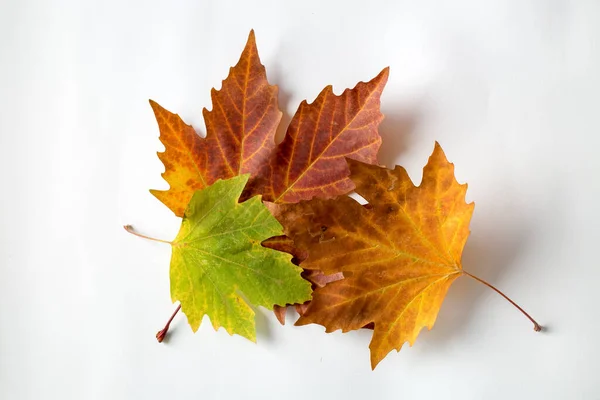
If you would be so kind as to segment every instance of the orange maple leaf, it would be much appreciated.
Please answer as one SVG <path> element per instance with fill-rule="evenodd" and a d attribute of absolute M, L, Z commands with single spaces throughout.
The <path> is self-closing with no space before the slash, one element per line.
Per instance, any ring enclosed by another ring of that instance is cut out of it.
<path fill-rule="evenodd" d="M 230 69 L 228 77 L 223 81 L 221 90 L 212 89 L 211 94 L 213 110 L 202 109 L 207 131 L 206 139 L 202 139 L 190 125 L 185 124 L 179 116 L 168 111 L 152 100 L 150 102 L 155 114 L 160 130 L 160 139 L 166 150 L 158 155 L 165 166 L 165 172 L 161 175 L 171 185 L 168 191 L 150 190 L 153 194 L 177 215 L 181 217 L 193 193 L 210 185 L 219 179 L 225 179 L 246 173 L 254 174 L 266 163 L 275 147 L 274 136 L 282 115 L 277 104 L 277 87 L 268 84 L 264 67 L 260 62 L 252 31 L 237 66 Z"/>
<path fill-rule="evenodd" d="M 171 186 L 167 191 L 151 190 L 154 195 L 178 216 L 182 215 L 194 191 L 204 188 L 219 179 L 226 179 L 246 172 L 253 176 L 241 200 L 260 194 L 266 200 L 281 203 L 310 199 L 315 196 L 330 198 L 350 191 L 354 188 L 344 156 L 366 162 L 376 162 L 376 155 L 382 140 L 376 131 L 383 117 L 379 110 L 380 96 L 388 77 L 387 68 L 368 83 L 359 82 L 354 89 L 348 89 L 339 96 L 334 95 L 331 86 L 326 87 L 312 103 L 302 102 L 288 129 L 286 137 L 280 145 L 275 145 L 274 138 L 281 116 L 277 103 L 277 87 L 268 84 L 264 66 L 260 62 L 252 30 L 239 61 L 230 71 L 220 90 L 211 91 L 213 111 L 203 110 L 207 131 L 206 139 L 202 139 L 190 125 L 185 124 L 179 116 L 150 101 L 159 125 L 160 137 L 166 151 L 157 154 L 165 166 L 163 177 Z"/>
<path fill-rule="evenodd" d="M 423 171 L 422 183 L 418 187 L 413 184 L 405 170 L 398 166 L 393 170 L 349 160 L 352 179 L 356 185 L 356 192 L 368 201 L 368 206 L 363 206 L 350 197 L 343 196 L 333 200 L 315 199 L 297 204 L 282 205 L 270 204 L 270 209 L 285 227 L 285 232 L 300 249 L 308 252 L 308 256 L 300 265 L 306 270 L 317 270 L 329 274 L 343 273 L 344 278 L 315 289 L 311 303 L 296 324 L 301 325 L 312 323 L 322 324 L 328 333 L 340 329 L 346 333 L 374 322 L 374 332 L 370 346 L 372 369 L 393 349 L 399 350 L 407 340 L 412 347 L 422 327 L 432 328 L 447 291 L 454 280 L 464 274 L 472 276 L 462 269 L 461 255 L 469 234 L 469 225 L 474 206 L 465 202 L 467 184 L 459 185 L 454 176 L 454 165 L 448 162 L 438 143 Z"/>

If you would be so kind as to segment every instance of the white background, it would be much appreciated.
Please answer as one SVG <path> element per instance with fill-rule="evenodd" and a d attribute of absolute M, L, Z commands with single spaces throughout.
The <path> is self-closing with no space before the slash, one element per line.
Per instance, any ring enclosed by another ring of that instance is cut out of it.
<path fill-rule="evenodd" d="M 226 399 L 230 398 L 467 399 L 600 399 L 599 291 L 600 105 L 600 2 L 567 0 L 325 1 L 63 1 L 4 0 L 0 12 L 0 169 L 2 178 L 0 264 L 0 399 Z M 162 150 L 148 97 L 177 112 L 203 134 L 202 107 L 211 108 L 209 93 L 236 63 L 251 28 L 256 30 L 258 47 L 270 81 L 279 86 L 285 125 L 302 99 L 312 100 L 330 82 L 337 94 L 391 65 L 390 79 L 382 99 L 384 143 L 380 160 L 387 165 L 402 163 L 416 181 L 437 139 L 456 166 L 458 181 L 469 183 L 468 199 L 476 202 L 471 235 L 464 254 L 464 268 L 499 286 L 549 329 L 535 334 L 529 321 L 493 291 L 467 278 L 460 278 L 450 290 L 433 331 L 423 331 L 415 345 L 389 355 L 372 373 L 369 362 L 370 331 L 326 334 L 321 326 L 281 327 L 266 309 L 258 317 L 258 344 L 213 329 L 206 320 L 194 336 L 182 315 L 173 323 L 170 343 L 159 345 L 153 336 L 171 314 L 168 274 L 170 247 L 128 235 L 121 226 L 127 223 L 152 236 L 171 240 L 178 230 L 179 220 L 147 190 L 166 188 L 156 151 Z"/>

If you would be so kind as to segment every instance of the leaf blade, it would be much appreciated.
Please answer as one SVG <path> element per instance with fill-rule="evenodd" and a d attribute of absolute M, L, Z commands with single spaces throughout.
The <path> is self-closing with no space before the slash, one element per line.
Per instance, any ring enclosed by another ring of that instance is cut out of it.
<path fill-rule="evenodd" d="M 372 369 L 393 349 L 399 350 L 407 340 L 412 346 L 422 327 L 432 328 L 449 285 L 463 273 L 460 258 L 469 233 L 468 227 L 474 205 L 465 203 L 466 185 L 459 185 L 454 176 L 453 165 L 448 162 L 438 143 L 424 170 L 421 186 L 414 185 L 403 168 L 391 170 L 350 160 L 348 161 L 357 192 L 370 203 L 366 208 L 347 196 L 333 200 L 315 199 L 297 204 L 268 205 L 280 221 L 285 221 L 286 232 L 302 250 L 308 251 L 309 257 L 300 265 L 307 270 L 321 270 L 327 274 L 342 272 L 345 278 L 316 289 L 307 311 L 298 320 L 297 325 L 316 323 L 323 325 L 328 333 L 340 329 L 345 332 L 374 323 L 374 332 L 370 347 Z"/>
<path fill-rule="evenodd" d="M 212 111 L 204 109 L 203 114 L 207 129 L 207 139 L 209 148 L 220 149 L 220 162 L 219 160 L 220 177 L 228 177 L 248 173 L 254 173 L 260 169 L 269 156 L 275 145 L 274 139 L 277 127 L 283 114 L 279 109 L 277 100 L 278 88 L 268 84 L 265 67 L 261 64 L 256 44 L 254 30 L 249 35 L 247 43 L 237 64 L 231 68 L 228 76 L 222 83 L 221 90 L 211 89 L 211 96 L 213 107 Z M 227 166 L 228 172 L 223 171 Z"/>
<path fill-rule="evenodd" d="M 288 303 L 303 302 L 310 299 L 310 283 L 300 278 L 301 269 L 291 263 L 291 255 L 262 247 L 261 242 L 269 237 L 281 234 L 281 226 L 262 204 L 260 197 L 254 197 L 242 203 L 236 202 L 250 176 L 246 174 L 226 180 L 220 180 L 203 190 L 195 193 L 184 215 L 180 231 L 173 243 L 173 252 L 170 271 L 172 300 L 181 302 L 182 308 L 193 330 L 197 330 L 204 315 L 208 315 L 214 328 L 224 327 L 229 334 L 237 333 L 255 342 L 254 312 L 250 305 L 272 308 L 274 304 L 283 305 Z"/>
<path fill-rule="evenodd" d="M 317 97 L 313 103 L 302 102 L 289 125 L 285 138 L 277 148 L 267 167 L 254 182 L 250 183 L 247 195 L 261 193 L 265 200 L 280 203 L 293 203 L 315 197 L 328 198 L 347 193 L 353 189 L 354 185 L 348 177 L 349 171 L 344 158 L 348 157 L 370 163 L 376 162 L 376 155 L 382 141 L 377 130 L 383 116 L 379 109 L 380 97 L 389 75 L 389 68 L 385 68 L 369 82 L 360 82 L 352 89 L 347 89 L 339 96 L 334 94 L 331 86 L 326 87 Z M 311 143 L 306 147 L 301 145 L 306 143 Z"/>
<path fill-rule="evenodd" d="M 165 146 L 165 152 L 158 154 L 165 167 L 165 171 L 162 175 L 171 187 L 167 191 L 150 190 L 154 195 L 178 216 L 182 216 L 186 206 L 195 191 L 210 185 L 219 179 L 225 179 L 247 173 L 255 175 L 267 160 L 275 146 L 274 139 L 277 127 L 282 115 L 277 102 L 278 87 L 268 84 L 265 67 L 261 64 L 256 45 L 254 32 L 251 31 L 244 49 L 237 64 L 232 67 L 220 90 L 211 89 L 212 110 L 203 109 L 203 116 L 206 124 L 207 134 L 205 139 L 200 138 L 190 126 L 185 124 L 178 115 L 169 112 L 151 100 L 151 102 L 159 127 L 161 141 Z"/>

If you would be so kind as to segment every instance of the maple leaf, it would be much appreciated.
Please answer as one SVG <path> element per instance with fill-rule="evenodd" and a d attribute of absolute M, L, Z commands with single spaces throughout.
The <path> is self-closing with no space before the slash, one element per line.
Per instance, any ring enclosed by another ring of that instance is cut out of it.
<path fill-rule="evenodd" d="M 284 140 L 276 149 L 269 162 L 249 185 L 246 195 L 263 194 L 263 200 L 278 203 L 295 203 L 302 200 L 308 200 L 314 197 L 329 198 L 348 193 L 354 189 L 354 183 L 350 180 L 346 157 L 373 164 L 377 161 L 376 155 L 381 144 L 381 138 L 378 133 L 378 127 L 383 118 L 379 108 L 380 104 L 380 96 L 387 80 L 389 69 L 385 68 L 380 74 L 367 83 L 359 82 L 354 89 L 346 89 L 339 97 L 333 93 L 332 86 L 327 86 L 317 97 L 313 103 L 302 102 L 290 123 Z"/>
<path fill-rule="evenodd" d="M 278 88 L 268 83 L 264 66 L 260 62 L 255 42 L 254 32 L 251 31 L 246 45 L 236 66 L 231 68 L 228 77 L 223 81 L 221 90 L 211 89 L 213 111 L 203 110 L 207 133 L 205 140 L 201 138 L 190 125 L 185 124 L 179 116 L 168 111 L 152 100 L 150 102 L 159 126 L 161 142 L 165 145 L 165 151 L 157 154 L 165 166 L 165 172 L 161 175 L 171 185 L 168 191 L 150 190 L 154 195 L 178 216 L 182 216 L 185 209 L 195 190 L 207 187 L 218 179 L 225 179 L 246 173 L 255 174 L 267 161 L 275 145 L 274 138 L 282 114 L 277 105 Z"/>
<path fill-rule="evenodd" d="M 374 332 L 370 346 L 372 369 L 393 349 L 399 350 L 407 340 L 412 347 L 422 327 L 432 328 L 446 293 L 453 281 L 463 274 L 473 276 L 462 270 L 461 255 L 469 233 L 469 224 L 475 204 L 465 202 L 467 184 L 459 185 L 454 176 L 454 165 L 448 162 L 438 143 L 423 171 L 421 186 L 415 187 L 404 168 L 397 166 L 394 170 L 350 160 L 351 177 L 356 185 L 356 192 L 368 201 L 368 206 L 363 206 L 350 197 L 343 196 L 333 200 L 315 199 L 297 204 L 283 205 L 269 204 L 270 209 L 286 228 L 285 232 L 301 250 L 308 251 L 309 256 L 300 264 L 304 269 L 322 271 L 326 274 L 343 273 L 343 279 L 315 289 L 311 303 L 296 324 L 301 325 L 312 323 L 322 324 L 330 332 L 340 329 L 345 332 L 374 323 Z"/>
<path fill-rule="evenodd" d="M 291 303 L 301 303 L 310 299 L 311 290 L 310 284 L 300 276 L 302 269 L 291 262 L 292 255 L 263 247 L 260 243 L 267 238 L 282 234 L 282 227 L 262 203 L 259 195 L 238 204 L 238 199 L 249 178 L 248 173 L 226 180 L 218 180 L 210 186 L 195 193 L 186 208 L 179 233 L 173 242 L 170 272 L 172 301 L 180 301 L 182 310 L 186 315 L 193 331 L 197 330 L 204 315 L 208 315 L 214 328 L 224 327 L 229 334 L 235 333 L 254 341 L 256 337 L 253 306 L 271 307 Z"/>
<path fill-rule="evenodd" d="M 359 82 L 354 89 L 348 89 L 339 96 L 334 95 L 331 86 L 326 87 L 312 103 L 302 102 L 288 129 L 286 137 L 280 145 L 275 146 L 274 138 L 281 116 L 277 103 L 277 87 L 268 84 L 264 67 L 260 62 L 252 30 L 239 61 L 230 71 L 220 90 L 211 91 L 213 111 L 203 110 L 207 131 L 206 139 L 202 139 L 190 125 L 185 124 L 179 116 L 150 101 L 159 126 L 161 142 L 165 145 L 165 151 L 157 154 L 165 166 L 163 177 L 171 186 L 167 191 L 151 190 L 154 195 L 177 215 L 181 216 L 194 191 L 208 186 L 218 179 L 225 179 L 245 173 L 251 174 L 252 178 L 241 200 L 260 194 L 265 200 L 277 202 L 294 202 L 316 196 L 327 198 L 347 193 L 354 188 L 344 156 L 367 162 L 375 162 L 381 139 L 376 130 L 383 117 L 379 110 L 380 96 L 388 77 L 387 68 L 368 83 Z"/>

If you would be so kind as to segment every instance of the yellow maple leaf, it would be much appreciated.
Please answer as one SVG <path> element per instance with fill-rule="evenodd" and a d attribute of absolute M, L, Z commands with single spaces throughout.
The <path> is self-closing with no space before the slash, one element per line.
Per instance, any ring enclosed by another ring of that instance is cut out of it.
<path fill-rule="evenodd" d="M 327 332 L 356 330 L 373 322 L 375 331 L 370 345 L 372 369 L 393 349 L 400 350 L 405 341 L 413 344 L 423 327 L 432 328 L 448 289 L 454 280 L 464 274 L 470 275 L 462 269 L 461 255 L 469 234 L 469 225 L 475 204 L 465 202 L 466 184 L 459 184 L 454 177 L 454 167 L 446 158 L 438 143 L 423 171 L 421 186 L 415 186 L 404 169 L 398 166 L 393 170 L 348 159 L 352 177 L 357 192 L 369 202 L 365 207 L 346 195 L 333 200 L 315 199 L 295 205 L 269 205 L 271 210 L 286 228 L 286 234 L 291 237 L 299 248 L 308 251 L 308 258 L 300 264 L 305 270 L 319 270 L 327 274 L 343 273 L 344 278 L 314 290 L 313 299 L 304 315 L 298 320 L 297 325 L 316 323 L 326 327 Z"/>

